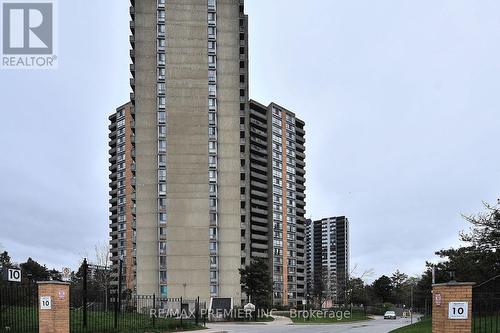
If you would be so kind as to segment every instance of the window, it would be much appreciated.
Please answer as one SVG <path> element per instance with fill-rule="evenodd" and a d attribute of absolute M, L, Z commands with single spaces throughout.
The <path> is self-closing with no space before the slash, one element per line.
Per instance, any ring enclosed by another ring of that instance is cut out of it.
<path fill-rule="evenodd" d="M 217 159 L 216 156 L 210 155 L 209 158 L 209 167 L 216 167 L 217 163 Z"/>
<path fill-rule="evenodd" d="M 209 143 L 209 151 L 212 152 L 216 152 L 217 150 L 217 143 L 212 141 L 210 142 Z"/>
<path fill-rule="evenodd" d="M 211 84 L 210 86 L 209 84 L 209 95 L 211 96 L 215 96 L 216 94 L 216 85 Z"/>
<path fill-rule="evenodd" d="M 158 13 L 158 20 L 161 21 L 165 21 L 166 15 L 166 14 L 165 10 L 159 10 Z"/>
<path fill-rule="evenodd" d="M 209 230 L 209 234 L 210 240 L 216 240 L 217 236 L 217 229 L 215 228 L 210 228 Z"/>
<path fill-rule="evenodd" d="M 215 38 L 216 32 L 216 28 L 212 26 L 209 26 L 208 28 L 208 32 L 209 38 Z"/>
<path fill-rule="evenodd" d="M 217 294 L 217 287 L 216 285 L 212 285 L 211 284 L 210 289 L 211 294 Z"/>
<path fill-rule="evenodd" d="M 162 198 L 158 199 L 158 209 L 161 210 L 165 210 L 166 208 L 166 200 L 165 198 Z"/>
<path fill-rule="evenodd" d="M 162 225 L 163 224 L 167 222 L 167 214 L 165 213 L 159 213 L 158 216 L 159 221 Z"/>
<path fill-rule="evenodd" d="M 210 225 L 216 225 L 217 223 L 217 214 L 215 213 L 210 213 Z"/>
<path fill-rule="evenodd" d="M 215 82 L 216 80 L 216 71 L 214 70 L 209 70 L 208 75 L 210 81 Z"/>
<path fill-rule="evenodd" d="M 158 190 L 160 195 L 164 195 L 166 194 L 167 186 L 166 184 L 159 184 L 158 186 Z"/>
<path fill-rule="evenodd" d="M 158 107 L 163 109 L 164 107 L 165 109 L 166 102 L 166 98 L 164 97 L 158 97 Z"/>
<path fill-rule="evenodd" d="M 209 55 L 208 58 L 208 63 L 210 67 L 215 67 L 216 63 L 216 56 L 212 55 Z"/>
<path fill-rule="evenodd" d="M 217 174 L 215 170 L 210 170 L 209 173 L 209 179 L 211 182 L 215 182 L 217 178 Z"/>
<path fill-rule="evenodd" d="M 212 266 L 216 266 L 217 264 L 217 257 L 213 256 L 211 256 L 210 259 L 210 265 Z"/>
<path fill-rule="evenodd" d="M 209 51 L 215 52 L 216 50 L 216 42 L 214 41 L 208 41 L 208 47 Z"/>
<path fill-rule="evenodd" d="M 165 80 L 166 69 L 164 68 L 160 68 L 157 70 L 158 74 L 158 79 L 161 80 Z"/>
<path fill-rule="evenodd" d="M 165 153 L 166 151 L 167 145 L 166 140 L 159 140 L 158 143 L 158 149 L 159 153 Z"/>
<path fill-rule="evenodd" d="M 166 181 L 166 170 L 158 170 L 158 179 L 161 183 L 162 182 Z"/>
<path fill-rule="evenodd" d="M 216 123 L 216 114 L 212 112 L 210 112 L 209 115 L 209 124 L 211 125 L 215 125 Z"/>
<path fill-rule="evenodd" d="M 212 23 L 214 23 L 216 19 L 216 14 L 212 12 L 208 13 L 208 21 Z"/>
<path fill-rule="evenodd" d="M 209 98 L 209 108 L 211 109 L 215 109 L 216 107 L 216 99 L 214 98 Z"/>
<path fill-rule="evenodd" d="M 165 284 L 167 283 L 167 272 L 165 271 L 160 271 L 160 283 Z"/>
<path fill-rule="evenodd" d="M 162 155 L 164 154 L 158 156 L 158 163 L 160 167 L 165 167 L 166 165 L 166 155 Z"/>
<path fill-rule="evenodd" d="M 165 83 L 158 83 L 157 86 L 158 93 L 163 94 L 165 93 Z"/>
<path fill-rule="evenodd" d="M 166 55 L 163 53 L 159 53 L 158 56 L 158 63 L 161 65 L 165 65 L 166 59 Z"/>
<path fill-rule="evenodd" d="M 158 30 L 157 30 L 159 35 L 164 35 L 166 30 L 165 29 L 165 25 L 163 24 L 158 24 Z"/>
<path fill-rule="evenodd" d="M 158 128 L 158 133 L 159 137 L 165 137 L 166 135 L 166 126 L 162 125 L 161 124 Z"/>
<path fill-rule="evenodd" d="M 164 123 L 166 122 L 166 115 L 165 111 L 159 111 L 158 114 L 158 122 L 163 124 Z"/>
<path fill-rule="evenodd" d="M 160 254 L 166 254 L 167 252 L 167 247 L 166 242 L 159 242 L 159 250 Z"/>
<path fill-rule="evenodd" d="M 210 198 L 209 201 L 209 207 L 212 208 L 216 208 L 217 202 L 218 201 L 214 198 Z"/>

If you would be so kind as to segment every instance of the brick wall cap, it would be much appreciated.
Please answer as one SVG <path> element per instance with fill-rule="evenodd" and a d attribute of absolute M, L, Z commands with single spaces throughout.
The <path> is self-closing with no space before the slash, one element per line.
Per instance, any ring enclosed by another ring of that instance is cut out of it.
<path fill-rule="evenodd" d="M 473 286 L 477 284 L 474 282 L 449 282 L 447 283 L 432 284 L 432 287 L 449 286 L 451 287 L 456 286 Z"/>
<path fill-rule="evenodd" d="M 68 285 L 69 287 L 70 283 L 69 282 L 55 281 L 38 281 L 37 284 L 39 285 L 44 284 L 61 285 Z"/>

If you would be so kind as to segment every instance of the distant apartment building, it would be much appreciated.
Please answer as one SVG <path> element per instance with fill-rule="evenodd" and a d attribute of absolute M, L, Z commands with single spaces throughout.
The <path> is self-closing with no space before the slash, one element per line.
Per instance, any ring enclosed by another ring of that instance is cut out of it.
<path fill-rule="evenodd" d="M 307 291 L 308 299 L 313 299 L 319 290 L 325 298 L 335 303 L 341 303 L 345 300 L 346 284 L 349 277 L 349 221 L 345 216 L 320 219 L 316 221 L 307 220 L 306 225 L 306 240 L 307 246 L 306 255 Z"/>
<path fill-rule="evenodd" d="M 110 213 L 110 229 L 111 245 L 114 258 L 122 258 L 124 262 L 122 274 L 123 274 L 123 282 L 127 289 L 133 289 L 135 284 L 136 217 L 135 194 L 135 136 L 134 109 L 132 103 L 128 103 L 116 109 L 116 112 L 109 117 L 111 123 L 109 126 L 110 182 Z M 115 279 L 117 276 L 117 271 L 115 268 L 114 273 Z"/>
<path fill-rule="evenodd" d="M 296 117 L 295 114 L 274 103 L 265 106 L 255 101 L 250 101 L 249 109 L 242 123 L 240 136 L 242 140 L 241 178 L 242 182 L 241 193 L 241 222 L 242 252 L 241 265 L 247 265 L 255 258 L 264 258 L 269 260 L 273 283 L 273 303 L 281 305 L 295 305 L 305 298 L 305 141 L 304 122 Z"/>
<path fill-rule="evenodd" d="M 132 0 L 130 9 L 131 21 L 131 102 L 120 108 L 110 118 L 110 189 L 110 217 L 112 262 L 116 272 L 120 260 L 123 260 L 127 286 L 137 294 L 192 298 L 200 296 L 202 300 L 218 297 L 241 298 L 240 278 L 238 270 L 241 266 L 240 123 L 248 107 L 247 23 L 243 0 Z"/>

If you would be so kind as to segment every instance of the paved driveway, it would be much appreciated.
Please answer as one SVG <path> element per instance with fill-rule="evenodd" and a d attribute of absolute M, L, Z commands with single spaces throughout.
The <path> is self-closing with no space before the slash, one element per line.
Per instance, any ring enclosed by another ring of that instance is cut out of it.
<path fill-rule="evenodd" d="M 265 324 L 208 324 L 209 329 L 208 332 L 213 333 L 219 332 L 236 333 L 279 333 L 283 332 L 290 333 L 387 333 L 394 329 L 405 326 L 410 324 L 410 319 L 385 320 L 381 317 L 377 317 L 374 320 L 348 324 L 302 325 L 289 325 L 285 322 L 281 323 Z"/>

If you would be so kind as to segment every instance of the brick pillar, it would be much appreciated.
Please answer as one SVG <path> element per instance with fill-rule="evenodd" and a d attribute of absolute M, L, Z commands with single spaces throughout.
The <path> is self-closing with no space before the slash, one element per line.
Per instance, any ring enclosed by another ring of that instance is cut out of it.
<path fill-rule="evenodd" d="M 467 283 L 452 282 L 443 284 L 434 284 L 432 293 L 433 298 L 432 311 L 432 333 L 471 333 L 472 325 L 472 287 L 475 283 Z M 464 311 L 463 303 L 467 303 L 467 311 Z M 454 307 L 451 305 L 458 305 Z"/>
<path fill-rule="evenodd" d="M 45 282 L 38 282 L 38 293 L 39 301 L 38 305 L 39 309 L 39 333 L 69 333 L 70 326 L 69 323 L 70 318 L 69 305 L 69 283 L 50 281 Z"/>

